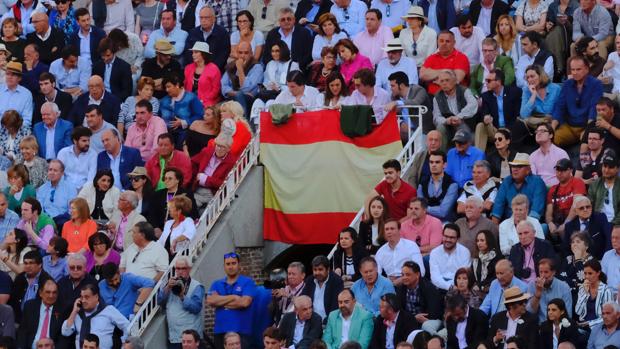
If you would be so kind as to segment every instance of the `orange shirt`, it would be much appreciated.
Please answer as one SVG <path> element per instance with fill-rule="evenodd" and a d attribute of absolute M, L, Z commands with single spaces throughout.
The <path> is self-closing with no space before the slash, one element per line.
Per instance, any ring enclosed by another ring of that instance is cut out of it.
<path fill-rule="evenodd" d="M 73 253 L 80 251 L 83 247 L 84 248 L 89 251 L 88 241 L 89 237 L 93 235 L 97 230 L 97 225 L 95 221 L 91 219 L 89 219 L 78 227 L 74 223 L 71 219 L 64 224 L 62 231 L 62 237 L 68 241 L 68 252 Z"/>

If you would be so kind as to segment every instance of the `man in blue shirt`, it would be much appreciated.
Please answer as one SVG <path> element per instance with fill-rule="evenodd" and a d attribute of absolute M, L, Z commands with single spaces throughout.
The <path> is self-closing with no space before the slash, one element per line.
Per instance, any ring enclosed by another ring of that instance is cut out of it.
<path fill-rule="evenodd" d="M 120 273 L 117 264 L 111 263 L 106 263 L 101 268 L 101 274 L 104 280 L 99 281 L 100 295 L 106 304 L 113 305 L 127 318 L 138 311 L 151 292 L 155 282 L 151 279 L 139 276 L 129 273 Z"/>
<path fill-rule="evenodd" d="M 559 146 L 565 146 L 572 145 L 578 142 L 588 122 L 594 120 L 596 116 L 596 104 L 602 96 L 602 83 L 597 79 L 589 74 L 589 66 L 584 57 L 578 56 L 574 56 L 569 59 L 569 67 L 572 78 L 564 82 L 557 102 L 553 111 L 553 118 L 552 125 L 556 130 L 554 140 L 555 144 Z"/>
<path fill-rule="evenodd" d="M 8 202 L 5 194 L 0 192 L 0 241 L 4 241 L 6 234 L 14 229 L 20 219 L 18 215 L 13 210 L 8 209 Z M 1 300 L 0 304 L 2 304 Z"/>
<path fill-rule="evenodd" d="M 447 164 L 445 172 L 457 183 L 459 188 L 462 188 L 466 182 L 472 178 L 472 172 L 474 163 L 479 160 L 484 160 L 485 158 L 484 152 L 477 148 L 471 145 L 471 135 L 466 129 L 459 129 L 455 134 L 453 140 L 455 143 L 455 148 L 449 149 L 447 156 Z"/>
<path fill-rule="evenodd" d="M 166 39 L 175 47 L 175 56 L 182 57 L 188 33 L 186 32 L 176 25 L 176 12 L 172 10 L 166 9 L 161 12 L 161 28 L 153 31 L 149 36 L 148 41 L 145 46 L 144 53 L 144 58 L 154 58 L 156 54 L 155 49 L 155 44 L 158 39 Z"/>
<path fill-rule="evenodd" d="M 492 214 L 492 219 L 495 224 L 499 224 L 502 220 L 512 216 L 511 201 L 518 194 L 523 194 L 527 196 L 531 203 L 529 215 L 534 218 L 539 219 L 544 212 L 546 195 L 547 189 L 541 177 L 532 174 L 529 159 L 529 155 L 525 153 L 517 153 L 514 159 L 509 163 L 512 174 L 504 179 L 498 191 L 494 204 Z"/>
<path fill-rule="evenodd" d="M 360 271 L 362 278 L 358 280 L 352 285 L 351 290 L 355 295 L 358 302 L 366 310 L 377 316 L 379 315 L 379 306 L 381 297 L 385 294 L 390 293 L 395 293 L 394 287 L 391 281 L 378 273 L 378 266 L 376 260 L 372 257 L 365 257 L 360 262 Z"/>
<path fill-rule="evenodd" d="M 251 306 L 255 292 L 256 287 L 254 281 L 250 278 L 240 274 L 240 256 L 235 252 L 224 254 L 224 269 L 226 277 L 222 279 L 214 281 L 207 295 L 207 304 L 215 309 L 215 321 L 214 325 L 215 343 L 217 348 L 223 348 L 224 336 L 227 332 L 235 332 L 241 335 L 242 343 L 242 348 L 244 348 L 250 343 L 252 331 L 252 325 Z"/>
<path fill-rule="evenodd" d="M 48 167 L 48 180 L 42 186 L 37 189 L 37 199 L 41 204 L 45 213 L 52 217 L 59 228 L 70 218 L 69 213 L 69 202 L 77 196 L 77 188 L 64 177 L 64 164 L 58 160 L 50 160 Z"/>
<path fill-rule="evenodd" d="M 588 342 L 587 349 L 599 349 L 616 346 L 617 347 L 620 342 L 620 305 L 614 302 L 610 302 L 602 305 L 602 313 L 603 323 L 597 325 L 592 328 Z"/>
<path fill-rule="evenodd" d="M 357 34 L 365 29 L 365 15 L 368 8 L 364 2 L 359 0 L 335 0 L 331 8 L 330 12 L 336 17 L 338 24 L 342 31 L 352 38 Z"/>
<path fill-rule="evenodd" d="M 221 79 L 221 94 L 228 100 L 235 100 L 241 104 L 245 112 L 246 117 L 249 113 L 250 104 L 258 92 L 258 84 L 263 82 L 263 67 L 258 63 L 254 62 L 252 48 L 249 43 L 243 41 L 238 44 L 237 53 L 238 57 L 236 61 L 229 63 L 227 71 L 223 75 Z"/>
<path fill-rule="evenodd" d="M 23 126 L 30 129 L 33 113 L 33 100 L 31 92 L 20 84 L 22 77 L 22 64 L 16 61 L 12 61 L 6 64 L 6 83 L 0 87 L 0 115 L 6 111 L 12 109 L 17 111 L 23 120 Z"/>
<path fill-rule="evenodd" d="M 536 278 L 534 282 L 530 283 L 528 289 L 528 293 L 532 295 L 527 305 L 527 310 L 533 314 L 538 314 L 540 324 L 547 319 L 547 306 L 550 301 L 557 298 L 562 299 L 565 303 L 568 316 L 572 317 L 573 308 L 571 290 L 567 283 L 556 278 L 555 276 L 556 272 L 555 263 L 552 259 L 543 258 L 538 263 L 538 271 L 539 277 Z"/>

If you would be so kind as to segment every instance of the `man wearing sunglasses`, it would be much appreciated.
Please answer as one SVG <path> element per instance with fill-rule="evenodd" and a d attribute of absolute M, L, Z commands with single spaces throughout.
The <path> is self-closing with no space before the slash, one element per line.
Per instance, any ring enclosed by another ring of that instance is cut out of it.
<path fill-rule="evenodd" d="M 615 224 L 620 223 L 620 191 L 620 178 L 618 177 L 619 167 L 618 159 L 614 152 L 610 152 L 603 157 L 602 164 L 602 176 L 592 183 L 588 190 L 588 196 L 591 200 L 594 211 L 604 213 L 610 223 Z"/>
<path fill-rule="evenodd" d="M 571 220 L 575 217 L 575 213 L 570 213 L 575 195 L 586 195 L 586 187 L 583 180 L 573 176 L 573 165 L 570 159 L 566 158 L 558 160 L 554 166 L 556 175 L 559 183 L 551 187 L 547 195 L 547 205 L 545 219 L 549 227 L 550 233 L 559 238 L 557 234 L 565 232 L 565 223 Z"/>
<path fill-rule="evenodd" d="M 69 312 L 71 307 L 80 294 L 81 287 L 87 284 L 96 284 L 98 281 L 91 276 L 86 268 L 86 260 L 84 256 L 80 254 L 72 254 L 67 257 L 67 268 L 70 274 L 65 276 L 58 281 L 58 291 L 60 296 L 59 300 L 62 306 L 61 310 Z"/>
<path fill-rule="evenodd" d="M 592 240 L 589 246 L 589 253 L 595 258 L 599 260 L 603 258 L 605 251 L 609 249 L 612 226 L 608 221 L 604 213 L 593 211 L 591 201 L 586 195 L 577 195 L 573 197 L 571 209 L 576 213 L 573 219 L 565 223 L 564 234 L 565 237 L 571 237 L 575 232 L 582 231 L 586 231 Z M 571 238 L 563 238 L 563 248 L 567 256 L 571 248 Z"/>
<path fill-rule="evenodd" d="M 224 271 L 226 275 L 224 278 L 214 281 L 207 295 L 206 304 L 215 309 L 215 319 L 214 328 L 216 349 L 224 348 L 224 338 L 226 333 L 231 332 L 237 333 L 241 336 L 242 348 L 246 348 L 249 343 L 252 330 L 252 319 L 250 311 L 250 307 L 253 301 L 256 286 L 252 278 L 242 275 L 240 271 L 240 256 L 236 253 L 232 252 L 224 255 Z"/>

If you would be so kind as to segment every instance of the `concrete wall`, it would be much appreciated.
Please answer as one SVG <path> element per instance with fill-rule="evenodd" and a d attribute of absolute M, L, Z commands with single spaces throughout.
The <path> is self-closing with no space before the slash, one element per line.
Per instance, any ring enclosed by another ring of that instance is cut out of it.
<path fill-rule="evenodd" d="M 222 259 L 224 254 L 233 251 L 238 251 L 248 261 L 242 261 L 242 270 L 253 276 L 259 277 L 258 270 L 262 271 L 264 265 L 262 249 L 264 243 L 262 230 L 263 222 L 263 166 L 255 166 L 250 171 L 236 193 L 236 197 L 220 217 L 216 226 L 212 229 L 206 246 L 199 257 L 195 260 L 192 277 L 201 282 L 207 290 L 214 280 L 224 277 Z M 149 327 L 142 336 L 148 349 L 166 349 L 167 337 L 167 328 L 165 318 L 161 310 L 151 322 Z M 206 320 L 206 326 L 210 326 L 210 321 Z M 213 315 L 207 313 L 207 320 Z M 199 228 L 198 233 L 204 233 L 204 231 Z"/>

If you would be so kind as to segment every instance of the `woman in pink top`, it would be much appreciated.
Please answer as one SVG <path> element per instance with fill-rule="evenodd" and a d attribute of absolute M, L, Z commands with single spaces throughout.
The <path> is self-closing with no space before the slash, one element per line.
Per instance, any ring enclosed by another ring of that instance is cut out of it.
<path fill-rule="evenodd" d="M 369 58 L 360 54 L 358 49 L 352 41 L 348 39 L 341 39 L 335 46 L 338 52 L 342 62 L 340 68 L 340 72 L 344 77 L 350 92 L 356 89 L 352 79 L 354 74 L 360 69 L 367 68 L 373 70 L 375 70 Z"/>
<path fill-rule="evenodd" d="M 219 102 L 221 94 L 220 89 L 221 74 L 217 66 L 212 61 L 212 55 L 209 50 L 209 45 L 204 42 L 196 42 L 192 48 L 192 55 L 193 63 L 186 66 L 184 71 L 185 79 L 184 89 L 196 93 L 204 107 L 212 106 Z"/>

